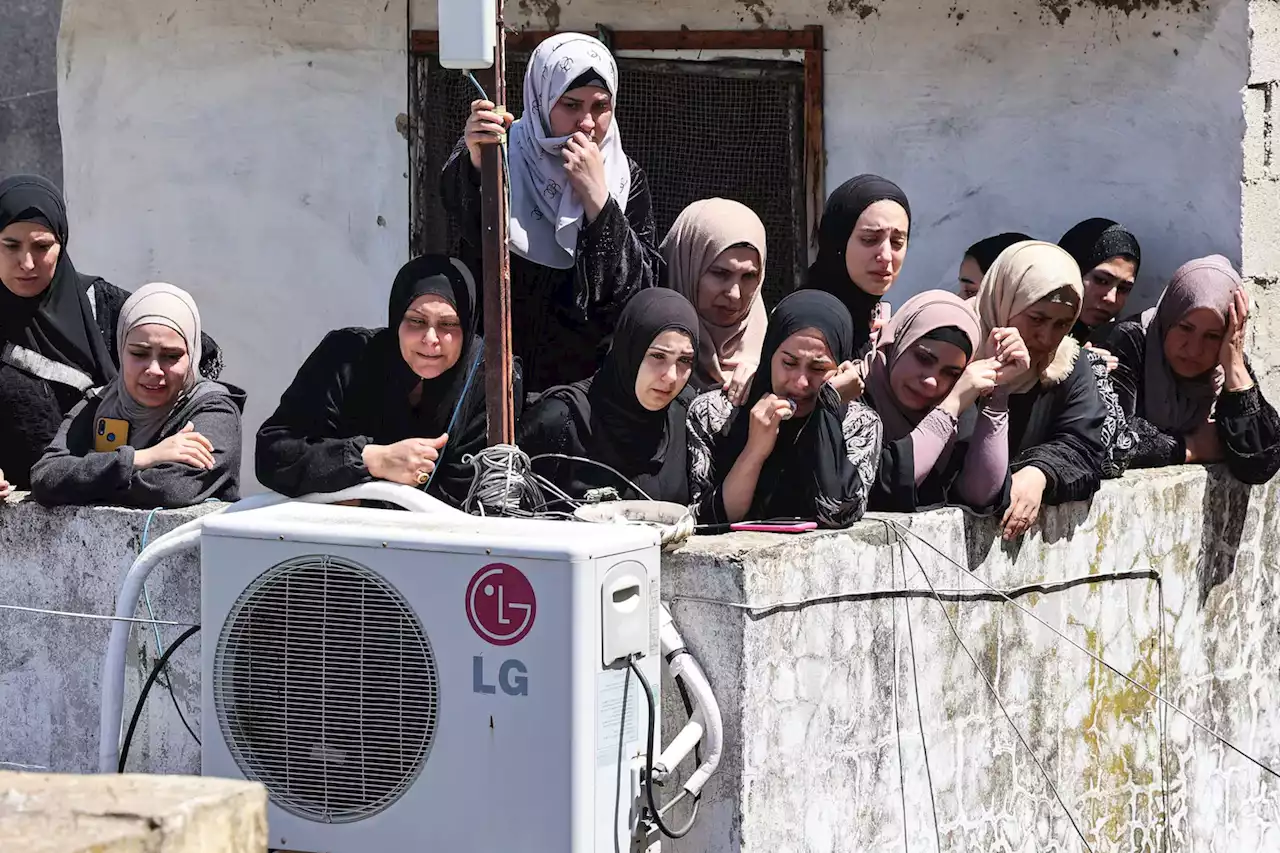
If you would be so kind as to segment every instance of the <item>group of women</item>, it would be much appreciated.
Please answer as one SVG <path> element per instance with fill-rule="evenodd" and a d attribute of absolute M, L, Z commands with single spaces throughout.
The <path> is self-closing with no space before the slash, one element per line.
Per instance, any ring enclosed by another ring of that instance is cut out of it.
<path fill-rule="evenodd" d="M 392 286 L 385 329 L 338 329 L 321 340 L 256 436 L 255 469 L 261 483 L 286 495 L 334 491 L 374 479 L 414 485 L 454 505 L 464 505 L 473 486 L 472 456 L 486 444 L 481 328 L 479 163 L 485 146 L 508 143 L 512 313 L 519 445 L 554 492 L 576 502 L 608 496 L 667 501 L 691 507 L 706 530 L 742 522 L 801 519 L 843 528 L 869 509 L 904 512 L 951 504 L 999 517 L 1005 538 L 1022 536 L 1047 505 L 1084 499 L 1128 467 L 1222 461 L 1243 482 L 1263 483 L 1280 470 L 1280 420 L 1257 386 L 1243 349 L 1251 306 L 1236 270 L 1221 256 L 1192 260 L 1179 269 L 1154 308 L 1130 318 L 1124 311 L 1142 256 L 1135 236 L 1110 219 L 1087 219 L 1052 244 L 1015 232 L 982 239 L 963 254 L 957 292 L 926 290 L 890 312 L 885 297 L 901 274 L 911 236 L 911 204 L 897 184 L 873 175 L 856 176 L 831 193 L 819 227 L 819 249 L 804 286 L 767 311 L 761 292 L 768 252 L 760 218 L 739 202 L 714 197 L 689 204 L 659 242 L 645 172 L 625 154 L 614 112 L 620 80 L 609 50 L 590 36 L 563 33 L 540 44 L 529 62 L 521 119 L 478 99 L 442 175 L 443 201 L 463 230 L 463 257 L 423 256 L 404 265 Z M 147 284 L 131 296 L 72 267 L 63 201 L 47 181 L 21 176 L 0 183 L 0 411 L 0 491 L 29 487 L 40 502 L 170 506 L 237 497 L 242 391 L 219 381 L 220 360 L 190 295 L 171 285 Z"/>

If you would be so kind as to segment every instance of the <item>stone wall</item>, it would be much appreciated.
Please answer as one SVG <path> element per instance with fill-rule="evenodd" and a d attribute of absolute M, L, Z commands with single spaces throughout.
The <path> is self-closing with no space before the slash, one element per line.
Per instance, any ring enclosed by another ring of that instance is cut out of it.
<path fill-rule="evenodd" d="M 744 534 L 696 539 L 664 559 L 662 589 L 683 634 L 709 674 L 726 719 L 726 760 L 706 791 L 699 823 L 681 851 L 882 851 L 940 847 L 957 850 L 1081 850 L 1072 819 L 1095 851 L 1280 850 L 1276 780 L 1054 633 L 1045 623 L 1272 767 L 1280 767 L 1280 730 L 1273 721 L 1280 696 L 1280 602 L 1274 590 L 1280 486 L 1247 489 L 1216 472 L 1179 468 L 1132 474 L 1106 485 L 1092 501 L 1046 511 L 1043 523 L 1021 544 L 1001 544 L 991 523 L 953 510 L 864 520 L 849 531 L 798 536 Z M 99 669 L 107 631 L 104 623 L 0 610 L 0 763 L 87 772 L 95 768 Z M 115 510 L 45 510 L 25 502 L 0 509 L 0 604 L 110 613 L 118 579 L 134 555 L 148 514 Z M 199 753 L 165 692 L 153 692 L 128 764 L 135 771 L 198 773 Z M 195 554 L 168 562 L 151 577 L 151 600 L 158 619 L 198 622 L 198 569 Z M 198 725 L 197 647 L 194 640 L 178 654 L 174 690 L 188 720 Z M 132 708 L 137 678 L 155 659 L 154 636 L 138 628 L 130 656 Z M 191 516 L 165 512 L 154 516 L 151 537 Z M 669 736 L 680 720 L 669 690 L 664 726 Z M 1027 613 L 990 591 L 987 584 L 1008 592 Z M 183 629 L 162 628 L 166 643 Z"/>
<path fill-rule="evenodd" d="M 267 844 L 267 799 L 262 785 L 230 780 L 183 777 L 78 775 L 0 772 L 0 849 L 28 853 L 263 853 Z"/>
<path fill-rule="evenodd" d="M 1263 385 L 1274 394 L 1280 389 L 1280 351 L 1274 346 L 1280 326 L 1280 158 L 1280 150 L 1276 150 L 1274 125 L 1280 109 L 1280 3 L 1275 0 L 1249 0 L 1249 79 L 1243 94 L 1246 125 L 1243 148 L 1242 213 L 1242 270 L 1258 308 L 1252 327 L 1252 355 Z"/>

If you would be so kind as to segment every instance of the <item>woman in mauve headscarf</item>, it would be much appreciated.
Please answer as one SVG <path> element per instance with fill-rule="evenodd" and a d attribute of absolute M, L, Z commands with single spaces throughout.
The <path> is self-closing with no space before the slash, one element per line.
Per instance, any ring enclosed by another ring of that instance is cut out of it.
<path fill-rule="evenodd" d="M 59 190 L 48 180 L 34 175 L 19 175 L 0 181 L 0 414 L 0 500 L 12 490 L 30 487 L 30 469 L 53 439 L 68 412 L 81 401 L 88 390 L 108 384 L 117 374 L 117 319 L 129 293 L 97 277 L 78 273 L 68 253 L 69 232 L 66 206 Z M 216 380 L 222 364 L 217 346 L 205 335 L 201 347 L 200 375 Z"/>
<path fill-rule="evenodd" d="M 1252 485 L 1267 482 L 1280 470 L 1280 418 L 1259 389 L 1244 351 L 1244 335 L 1251 308 L 1240 277 L 1226 257 L 1216 255 L 1190 261 L 1178 269 L 1155 307 L 1118 324 L 1108 344 L 1120 363 L 1113 375 L 1123 405 L 1139 438 L 1132 466 L 1155 467 L 1172 464 L 1225 462 L 1235 478 Z"/>
<path fill-rule="evenodd" d="M 842 302 L 852 318 L 854 354 L 859 357 L 867 351 L 873 329 L 882 321 L 879 313 L 881 300 L 896 281 L 905 259 L 911 222 L 911 209 L 905 193 L 893 182 L 875 175 L 865 174 L 850 179 L 832 192 L 825 205 L 819 228 L 819 247 L 817 257 L 809 269 L 805 287 L 830 293 Z"/>
<path fill-rule="evenodd" d="M 734 407 L 722 390 L 700 394 L 689 410 L 690 494 L 700 523 L 721 525 L 747 520 L 803 518 L 828 528 L 844 528 L 861 518 L 867 507 L 868 492 L 874 482 L 881 439 L 881 420 L 862 400 L 846 400 L 846 389 L 853 374 L 853 322 L 838 299 L 820 291 L 802 290 L 785 297 L 771 313 L 761 361 L 744 405 Z"/>
<path fill-rule="evenodd" d="M 37 501 L 47 505 L 81 505 L 104 504 L 142 508 L 191 506 L 211 499 L 237 501 L 241 453 L 241 419 L 245 398 L 243 390 L 201 377 L 196 367 L 201 359 L 201 319 L 196 303 L 186 291 L 166 283 L 151 283 L 140 288 L 122 305 L 117 330 L 119 372 L 107 385 L 93 390 L 70 412 L 42 458 L 31 468 L 32 492 Z"/>
<path fill-rule="evenodd" d="M 698 363 L 690 384 L 699 392 L 724 388 L 732 403 L 741 403 L 758 367 L 768 318 L 761 292 L 766 262 L 766 233 L 762 222 L 751 209 L 738 202 L 718 197 L 693 202 L 678 215 L 661 247 L 666 266 L 666 285 L 682 295 L 696 307 L 700 323 Z"/>
<path fill-rule="evenodd" d="M 668 289 L 651 289 L 638 294 L 623 311 L 606 361 L 595 377 L 550 389 L 529 407 L 521 421 L 518 444 L 531 458 L 550 453 L 589 459 L 609 467 L 559 458 L 534 459 L 533 468 L 574 499 L 582 499 L 591 489 L 614 488 L 621 499 L 651 499 L 689 505 L 686 427 L 688 408 L 695 394 L 686 386 L 694 369 L 699 340 L 698 317 L 692 305 L 683 296 Z"/>
<path fill-rule="evenodd" d="M 876 482 L 871 493 L 871 510 L 909 512 L 954 502 L 981 513 L 998 508 L 1006 496 L 1008 480 L 1008 386 L 1029 369 L 1029 357 L 1016 329 L 999 327 L 988 333 L 990 358 L 973 358 L 981 341 L 978 320 L 971 307 L 954 294 L 932 289 L 909 299 L 881 330 L 867 372 L 865 399 L 879 414 L 885 430 Z"/>
<path fill-rule="evenodd" d="M 1029 353 L 1032 369 L 1009 385 L 1009 440 L 1012 473 L 1010 505 L 1002 520 L 1004 538 L 1013 539 L 1023 535 L 1039 517 L 1041 506 L 1087 499 L 1099 489 L 1107 450 L 1106 435 L 1119 427 L 1110 421 L 1091 360 L 1081 357 L 1080 345 L 1067 335 L 1079 315 L 1083 289 L 1077 264 L 1064 250 L 1048 242 L 1028 241 L 1012 245 L 1002 253 L 987 272 L 974 300 L 984 341 L 994 328 L 1016 327 Z M 977 356 L 983 358 L 994 354 L 985 342 Z"/>
<path fill-rule="evenodd" d="M 543 41 L 532 53 L 524 83 L 524 115 L 510 127 L 509 154 L 512 346 L 522 361 L 527 389 L 534 392 L 592 376 L 607 350 L 614 326 L 626 302 L 643 288 L 657 286 L 662 261 L 655 247 L 655 227 L 646 173 L 625 153 L 615 110 L 620 92 L 617 67 L 607 48 L 594 37 L 562 32 Z M 485 99 L 475 101 L 462 138 L 444 168 L 441 179 L 442 203 L 462 230 L 464 259 L 482 280 L 480 170 L 482 147 L 502 141 L 512 116 Z"/>

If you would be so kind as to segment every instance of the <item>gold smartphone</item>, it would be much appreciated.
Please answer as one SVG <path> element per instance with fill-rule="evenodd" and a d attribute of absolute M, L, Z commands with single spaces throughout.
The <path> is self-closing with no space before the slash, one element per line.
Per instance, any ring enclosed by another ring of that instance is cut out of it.
<path fill-rule="evenodd" d="M 94 451 L 99 452 L 111 452 L 128 444 L 129 423 L 121 419 L 98 417 L 94 439 Z"/>

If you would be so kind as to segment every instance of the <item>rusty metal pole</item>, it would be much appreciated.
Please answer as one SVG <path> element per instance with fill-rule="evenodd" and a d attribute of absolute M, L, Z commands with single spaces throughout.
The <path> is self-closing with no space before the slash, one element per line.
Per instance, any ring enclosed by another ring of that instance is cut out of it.
<path fill-rule="evenodd" d="M 488 423 L 487 445 L 503 443 L 512 444 L 515 438 L 511 328 L 510 275 L 508 235 L 507 177 L 503 168 L 501 145 L 485 145 L 482 150 L 481 174 L 484 329 L 485 341 L 485 387 Z M 505 32 L 502 0 L 490 0 L 497 5 L 495 54 L 492 85 L 489 91 L 490 98 L 499 107 L 506 107 L 505 52 Z"/>

